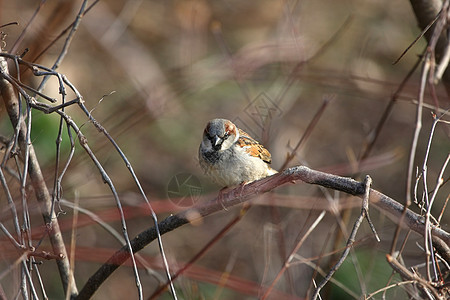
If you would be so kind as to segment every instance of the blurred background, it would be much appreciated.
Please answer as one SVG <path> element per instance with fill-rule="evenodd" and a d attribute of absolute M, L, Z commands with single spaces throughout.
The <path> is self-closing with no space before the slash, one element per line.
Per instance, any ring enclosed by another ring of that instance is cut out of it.
<path fill-rule="evenodd" d="M 189 207 L 198 202 L 213 199 L 220 189 L 204 176 L 198 164 L 197 153 L 206 121 L 217 117 L 230 119 L 265 145 L 272 154 L 272 167 L 280 169 L 317 113 L 323 112 L 288 166 L 303 165 L 316 169 L 361 180 L 368 174 L 373 178 L 373 187 L 403 204 L 405 198 L 407 164 L 415 122 L 416 102 L 421 70 L 415 72 L 400 93 L 371 151 L 365 153 L 371 135 L 400 84 L 416 63 L 426 44 L 420 39 L 397 64 L 392 64 L 420 33 L 408 1 L 201 1 L 104 0 L 97 2 L 84 16 L 65 57 L 57 71 L 65 75 L 82 95 L 87 107 L 125 152 L 160 219 Z M 327 273 L 335 258 L 331 252 L 341 253 L 346 239 L 337 238 L 344 227 L 349 232 L 360 209 L 360 199 L 297 182 L 254 200 L 254 207 L 174 283 L 181 299 L 256 299 L 264 293 L 257 288 L 271 286 L 286 258 L 323 209 L 329 212 L 297 252 L 296 259 L 277 283 L 269 299 L 301 299 L 311 292 L 317 264 Z M 82 1 L 23 1 L 0 2 L 1 23 L 19 22 L 3 29 L 6 49 L 13 54 L 24 54 L 23 58 L 51 68 L 60 53 L 68 34 L 56 39 L 75 19 Z M 392 272 L 385 259 L 396 224 L 372 208 L 372 217 L 382 241 L 376 242 L 366 223 L 358 232 L 356 248 L 324 292 L 328 299 L 358 298 L 399 280 Z M 131 238 L 152 225 L 152 220 L 125 165 L 104 135 L 95 129 L 77 106 L 66 109 L 87 137 L 90 146 L 112 179 L 124 205 Z M 63 180 L 63 199 L 72 203 L 77 196 L 80 207 L 99 215 L 106 223 L 120 231 L 119 219 L 111 193 L 92 162 L 77 142 L 75 155 Z M 237 207 L 206 218 L 199 224 L 184 226 L 162 237 L 172 271 L 180 268 L 205 246 L 241 209 Z M 75 274 L 79 288 L 112 253 L 120 247 L 120 243 L 82 213 L 77 225 Z M 59 117 L 33 111 L 32 140 L 49 186 L 53 185 Z M 132 270 L 128 264 L 117 271 L 98 290 L 95 299 L 137 299 Z M 141 266 L 144 294 L 149 297 L 165 279 L 157 244 L 153 242 L 140 253 L 157 274 L 149 273 Z M 429 183 L 433 185 L 449 151 L 449 137 L 442 124 L 435 131 L 428 164 Z M 45 287 L 51 299 L 61 298 L 63 293 L 54 261 L 44 261 L 40 267 Z M 422 165 L 432 122 L 433 100 L 427 92 L 423 124 L 416 159 L 418 167 Z M 420 236 L 411 234 L 403 254 L 409 265 L 423 261 Z M 70 241 L 73 211 L 62 202 L 60 220 L 65 240 Z M 6 295 L 12 298 L 18 291 L 18 272 L 12 272 L 0 282 Z M 33 234 L 38 241 L 43 235 L 42 221 L 30 191 Z M 3 238 L 5 251 L 1 255 L 1 268 L 7 268 L 18 256 Z M 0 134 L 9 138 L 14 132 L 2 107 Z M 22 69 L 22 81 L 36 88 L 41 79 Z M 44 93 L 58 99 L 58 82 L 50 79 Z M 447 183 L 436 200 L 437 216 L 450 190 Z M 436 90 L 442 108 L 449 108 L 449 100 L 443 89 L 437 85 Z M 403 299 L 407 294 L 399 287 L 388 291 L 389 298 Z M 70 149 L 69 138 L 64 134 L 62 161 L 66 162 Z M 8 226 L 8 214 L 2 213 L 2 222 Z M 51 249 L 45 238 L 40 248 Z M 341 216 L 346 206 L 351 212 Z M 166 292 L 160 299 L 171 299 Z M 332 211 L 332 206 L 341 209 L 338 213 Z"/>

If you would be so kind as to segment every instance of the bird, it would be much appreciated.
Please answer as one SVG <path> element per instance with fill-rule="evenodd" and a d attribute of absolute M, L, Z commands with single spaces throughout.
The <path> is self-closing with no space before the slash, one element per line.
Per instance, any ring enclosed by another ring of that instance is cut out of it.
<path fill-rule="evenodd" d="M 229 120 L 217 118 L 209 121 L 206 126 L 203 133 L 203 138 L 199 148 L 199 163 L 204 172 L 212 181 L 225 188 L 239 185 L 243 185 L 251 182 L 277 173 L 276 170 L 270 167 L 271 161 L 271 154 L 266 148 L 248 134 L 239 128 Z"/>

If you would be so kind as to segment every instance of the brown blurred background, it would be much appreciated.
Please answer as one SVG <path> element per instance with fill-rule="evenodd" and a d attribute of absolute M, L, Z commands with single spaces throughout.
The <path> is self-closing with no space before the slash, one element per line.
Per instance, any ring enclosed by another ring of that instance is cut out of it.
<path fill-rule="evenodd" d="M 197 151 L 206 121 L 218 117 L 227 118 L 262 141 L 271 152 L 274 168 L 280 168 L 325 99 L 332 99 L 309 137 L 288 166 L 304 164 L 313 168 L 361 180 L 366 173 L 372 176 L 375 188 L 402 203 L 405 198 L 407 161 L 414 127 L 419 75 L 417 70 L 401 93 L 366 163 L 358 164 L 370 133 L 374 130 L 391 98 L 424 49 L 425 42 L 420 40 L 396 65 L 392 64 L 420 32 L 409 3 L 405 1 L 154 1 L 119 1 L 105 0 L 97 3 L 83 18 L 67 54 L 58 71 L 66 75 L 81 93 L 92 114 L 108 131 L 127 155 L 160 219 L 196 202 L 212 199 L 221 187 L 215 186 L 202 174 L 197 161 Z M 257 205 L 194 266 L 195 274 L 186 274 L 174 283 L 183 299 L 255 299 L 259 294 L 251 292 L 251 282 L 257 286 L 270 284 L 282 265 L 281 256 L 286 256 L 323 208 L 330 209 L 327 201 L 345 200 L 346 196 L 298 183 L 277 189 L 272 195 L 274 206 Z M 46 1 L 20 41 L 14 45 L 39 5 L 39 1 L 1 1 L 1 24 L 17 21 L 19 25 L 5 27 L 7 50 L 19 54 L 29 48 L 23 59 L 32 61 L 74 20 L 81 6 L 81 1 Z M 327 294 L 330 299 L 341 299 L 372 292 L 386 285 L 391 272 L 383 256 L 389 248 L 395 224 L 373 209 L 372 217 L 383 242 L 376 243 L 366 223 L 359 233 L 356 253 L 364 277 L 358 282 L 350 257 L 335 278 L 355 294 L 344 292 L 331 283 Z M 76 106 L 66 110 L 83 130 L 91 147 L 113 180 L 124 204 L 130 211 L 127 217 L 131 238 L 153 223 L 144 208 L 137 209 L 143 202 L 123 162 L 105 137 L 95 129 Z M 63 181 L 63 198 L 72 202 L 77 193 L 82 207 L 101 215 L 112 226 L 120 228 L 111 194 L 91 161 L 77 142 L 75 156 Z M 240 209 L 234 208 L 207 218 L 198 226 L 187 225 L 163 237 L 171 266 L 175 271 L 200 250 Z M 121 245 L 95 224 L 80 225 L 78 229 L 75 274 L 80 289 L 88 277 Z M 49 185 L 54 181 L 55 141 L 59 120 L 57 116 L 33 112 L 32 140 Z M 332 250 L 338 216 L 329 213 L 297 253 L 306 259 Z M 299 263 L 291 268 L 275 287 L 287 300 L 291 296 L 305 297 L 315 268 Z M 137 298 L 130 266 L 119 269 L 97 292 L 95 299 L 114 299 Z M 428 168 L 430 183 L 434 181 L 448 152 L 449 140 L 445 131 L 438 127 L 435 133 Z M 40 269 L 51 299 L 63 297 L 54 262 L 48 261 Z M 173 181 L 176 176 L 192 176 L 193 184 L 201 188 L 201 196 L 194 195 L 180 204 Z M 417 164 L 421 167 L 432 120 L 429 108 L 424 111 L 423 128 L 418 147 Z M 35 61 L 51 68 L 64 43 L 65 35 Z M 406 259 L 419 261 L 422 257 L 416 241 L 423 242 L 419 236 L 411 236 L 404 254 Z M 70 239 L 72 209 L 61 207 L 68 214 L 60 216 L 66 241 Z M 156 279 L 141 272 L 145 295 L 149 296 L 159 283 Z M 142 255 L 159 266 L 158 248 L 155 243 L 142 250 Z M 220 284 L 211 279 L 226 273 L 241 280 L 242 289 L 234 288 L 226 278 Z M 8 119 L 2 111 L 1 134 L 7 136 L 13 133 Z M 58 86 L 53 78 L 45 87 L 45 93 L 58 98 Z M 21 73 L 24 82 L 36 87 L 40 81 L 28 71 Z M 445 91 L 437 86 L 441 108 L 450 106 Z M 440 209 L 450 189 L 446 186 L 438 198 L 436 207 Z M 7 286 L 3 278 L 2 285 L 7 295 L 13 295 L 18 286 Z M 387 294 L 401 300 L 406 294 L 399 288 Z M 43 222 L 36 211 L 33 225 L 38 231 Z M 63 144 L 63 162 L 70 147 L 66 135 Z M 2 268 L 8 266 L 13 258 L 6 256 L 1 261 Z M 320 262 L 324 270 L 329 269 L 329 256 Z M 284 240 L 286 253 L 280 255 L 279 241 Z M 359 212 L 359 201 L 351 198 L 354 208 L 355 214 Z M 347 230 L 351 228 L 355 216 L 349 218 Z M 433 106 L 428 92 L 425 102 Z M 293 200 L 286 204 L 283 197 Z M 345 241 L 336 243 L 342 248 Z M 2 222 L 9 222 L 5 214 Z"/>

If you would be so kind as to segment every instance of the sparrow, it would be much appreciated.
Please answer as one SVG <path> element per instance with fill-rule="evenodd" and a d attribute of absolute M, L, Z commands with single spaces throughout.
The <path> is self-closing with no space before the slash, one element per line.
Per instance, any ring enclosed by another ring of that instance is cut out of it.
<path fill-rule="evenodd" d="M 226 119 L 213 119 L 207 123 L 203 133 L 203 139 L 199 148 L 199 163 L 204 172 L 208 176 L 216 183 L 224 187 L 229 187 L 247 183 L 278 173 L 269 166 L 271 162 L 271 155 L 267 149 L 253 138 L 230 121 Z"/>

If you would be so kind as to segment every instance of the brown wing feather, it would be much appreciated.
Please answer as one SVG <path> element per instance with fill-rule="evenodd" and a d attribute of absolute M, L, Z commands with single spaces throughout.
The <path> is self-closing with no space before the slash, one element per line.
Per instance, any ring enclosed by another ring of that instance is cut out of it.
<path fill-rule="evenodd" d="M 252 156 L 261 158 L 264 161 L 269 164 L 271 163 L 271 155 L 269 151 L 262 145 L 251 137 L 247 133 L 240 129 L 239 130 L 238 128 L 240 137 L 237 142 L 239 146 L 243 147 L 247 153 L 251 155 Z"/>

